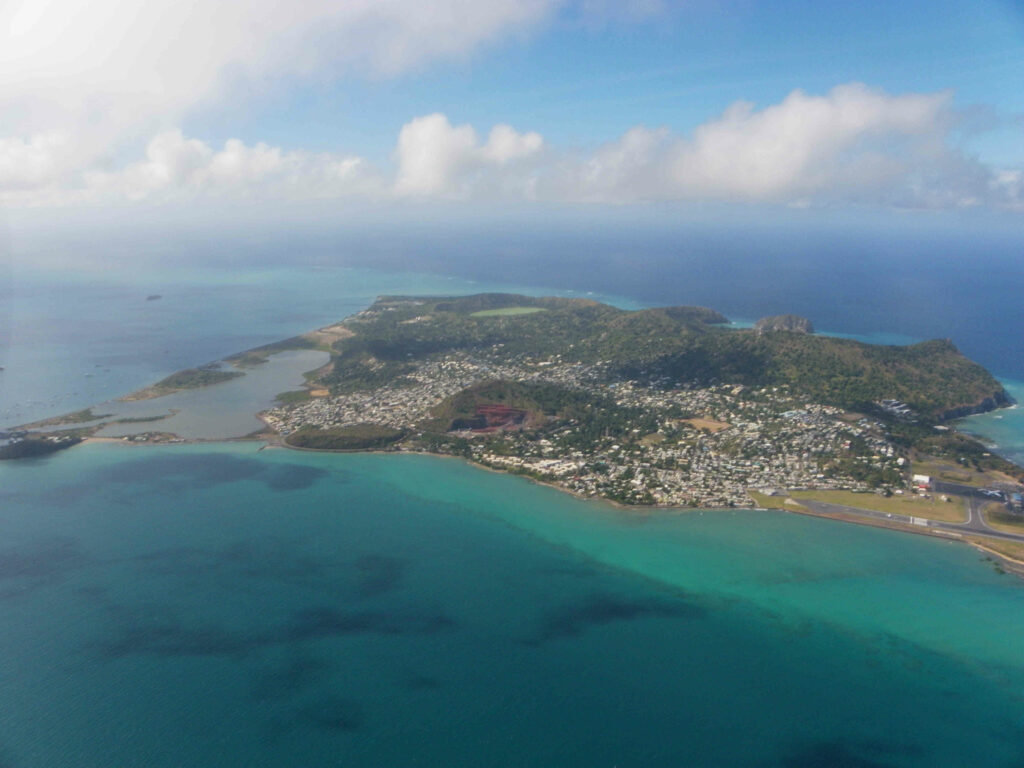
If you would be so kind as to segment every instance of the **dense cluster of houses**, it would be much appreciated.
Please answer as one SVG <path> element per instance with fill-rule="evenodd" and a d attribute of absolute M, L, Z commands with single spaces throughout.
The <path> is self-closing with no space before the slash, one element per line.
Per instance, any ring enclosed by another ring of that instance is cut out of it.
<path fill-rule="evenodd" d="M 597 436 L 581 446 L 574 423 L 556 423 L 542 430 L 502 430 L 485 434 L 459 433 L 470 439 L 472 459 L 486 465 L 520 472 L 555 483 L 580 494 L 638 503 L 711 507 L 752 506 L 749 488 L 832 488 L 867 489 L 866 483 L 828 469 L 838 457 L 878 467 L 902 467 L 904 462 L 877 422 L 867 418 L 852 419 L 840 409 L 801 401 L 782 388 L 751 389 L 739 385 L 651 387 L 630 381 L 609 381 L 603 366 L 564 362 L 559 358 L 534 359 L 525 357 L 499 363 L 460 352 L 425 362 L 402 381 L 371 390 L 316 399 L 267 411 L 262 418 L 282 435 L 306 426 L 330 428 L 371 422 L 414 433 L 442 401 L 474 384 L 493 379 L 552 383 L 614 398 L 616 405 L 651 415 L 657 427 L 652 432 Z"/>

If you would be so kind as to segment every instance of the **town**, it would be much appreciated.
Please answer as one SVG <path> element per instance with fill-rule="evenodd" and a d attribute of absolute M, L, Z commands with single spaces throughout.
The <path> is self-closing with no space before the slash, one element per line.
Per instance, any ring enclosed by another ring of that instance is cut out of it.
<path fill-rule="evenodd" d="M 886 435 L 884 424 L 872 418 L 800 399 L 785 386 L 756 388 L 733 384 L 658 386 L 632 381 L 608 381 L 606 366 L 562 361 L 558 355 L 536 359 L 522 355 L 500 361 L 457 351 L 422 363 L 400 380 L 372 389 L 323 397 L 270 410 L 261 416 L 270 428 L 285 437 L 303 429 L 329 430 L 371 424 L 402 431 L 394 450 L 424 450 L 461 455 L 483 465 L 521 473 L 583 495 L 626 503 L 700 507 L 750 507 L 756 505 L 747 489 L 805 488 L 866 490 L 900 482 L 904 459 Z M 426 426 L 446 400 L 487 380 L 562 387 L 623 412 L 625 425 L 581 438 L 581 420 L 556 416 L 495 428 L 482 424 L 476 428 L 448 430 L 440 439 L 425 440 Z"/>

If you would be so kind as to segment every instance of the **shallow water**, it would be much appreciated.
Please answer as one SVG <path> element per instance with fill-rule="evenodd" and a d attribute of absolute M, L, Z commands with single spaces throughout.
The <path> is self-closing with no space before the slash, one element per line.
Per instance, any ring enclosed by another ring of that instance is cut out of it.
<path fill-rule="evenodd" d="M 267 362 L 244 369 L 243 376 L 211 386 L 180 392 L 150 400 L 127 402 L 116 401 L 103 403 L 93 408 L 94 413 L 106 416 L 102 421 L 168 415 L 158 421 L 121 424 L 112 423 L 97 432 L 97 436 L 114 436 L 131 435 L 149 431 L 170 432 L 183 438 L 211 440 L 246 436 L 266 426 L 254 414 L 274 406 L 276 394 L 302 388 L 304 381 L 302 373 L 317 369 L 328 362 L 329 354 L 315 350 L 292 350 L 269 356 Z"/>
<path fill-rule="evenodd" d="M 75 411 L 141 389 L 176 371 L 205 364 L 254 347 L 284 339 L 337 321 L 369 306 L 378 294 L 446 295 L 493 291 L 578 295 L 573 291 L 420 274 L 340 267 L 302 267 L 226 269 L 157 269 L 140 266 L 130 272 L 85 273 L 17 271 L 9 283 L 0 277 L 0 429 Z M 627 300 L 594 295 L 599 299 L 636 307 Z"/>
<path fill-rule="evenodd" d="M 1024 583 L 1001 574 L 975 551 L 946 542 L 779 513 L 630 513 L 449 460 L 419 456 L 323 455 L 213 444 L 175 447 L 81 446 L 46 459 L 0 464 L 0 766 L 283 766 L 287 765 L 704 766 L 1021 766 L 1024 760 Z M 436 277 L 345 268 L 158 275 L 108 283 L 20 282 L 5 317 L 0 425 L 55 415 L 135 390 L 171 372 L 331 322 L 364 307 L 378 293 L 460 293 L 509 287 Z M 231 382 L 173 397 L 190 406 L 172 419 L 120 428 L 216 437 L 252 432 L 261 399 L 295 387 L 302 365 L 275 368 L 275 359 Z M 1024 457 L 1020 410 L 973 417 L 962 424 Z M 139 416 L 186 404 L 163 398 L 124 406 Z M 899 344 L 905 337 L 875 335 L 871 340 Z"/>
<path fill-rule="evenodd" d="M 0 763 L 12 766 L 144 765 L 149 766 L 377 765 L 618 766 L 1019 766 L 1024 708 L 1024 586 L 968 549 L 939 541 L 778 513 L 701 513 L 636 515 L 450 460 L 419 456 L 303 454 L 242 444 L 164 447 L 83 446 L 45 459 L 0 467 Z"/>

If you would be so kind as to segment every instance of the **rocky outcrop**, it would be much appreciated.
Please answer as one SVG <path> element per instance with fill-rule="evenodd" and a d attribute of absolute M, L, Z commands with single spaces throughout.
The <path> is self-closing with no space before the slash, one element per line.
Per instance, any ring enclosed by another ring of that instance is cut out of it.
<path fill-rule="evenodd" d="M 723 324 L 727 324 L 731 321 L 718 311 L 706 307 L 696 306 L 674 306 L 663 308 L 664 314 L 676 320 L 684 322 L 696 322 L 708 325 Z"/>
<path fill-rule="evenodd" d="M 1004 389 L 999 391 L 975 404 L 958 406 L 941 412 L 936 415 L 938 421 L 947 421 L 987 412 L 1012 405 L 1016 403 Z"/>
<path fill-rule="evenodd" d="M 784 315 L 770 316 L 759 319 L 755 324 L 754 329 L 760 333 L 775 331 L 782 331 L 807 334 L 815 333 L 811 321 L 806 318 L 792 314 L 782 314 Z"/>

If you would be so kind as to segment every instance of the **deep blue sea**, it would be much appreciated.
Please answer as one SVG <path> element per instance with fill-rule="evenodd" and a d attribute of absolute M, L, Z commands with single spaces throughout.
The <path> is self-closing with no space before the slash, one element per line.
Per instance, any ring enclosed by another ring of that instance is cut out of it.
<path fill-rule="evenodd" d="M 1024 581 L 1000 573 L 980 553 L 952 543 L 775 512 L 627 512 L 450 460 L 419 456 L 299 454 L 244 442 L 162 447 L 86 445 L 41 460 L 0 464 L 0 767 L 68 766 L 777 766 L 781 767 L 1024 766 Z M 335 321 L 385 293 L 463 293 L 497 289 L 587 295 L 621 304 L 701 303 L 746 321 L 771 311 L 802 311 L 823 330 L 893 343 L 947 335 L 1023 395 L 1021 269 L 1001 251 L 969 268 L 957 264 L 888 263 L 885 251 L 822 265 L 797 248 L 779 255 L 770 275 L 767 256 L 676 259 L 608 254 L 574 275 L 575 252 L 541 270 L 542 252 L 514 255 L 504 262 L 461 256 L 445 263 L 423 257 L 416 272 L 373 269 L 353 258 L 337 265 L 145 268 L 105 274 L 18 268 L 0 293 L 0 427 L 81 408 L 144 386 L 168 373 Z M 965 426 L 995 441 L 1007 455 L 1024 456 L 1024 423 L 1016 409 L 972 418 Z"/>

